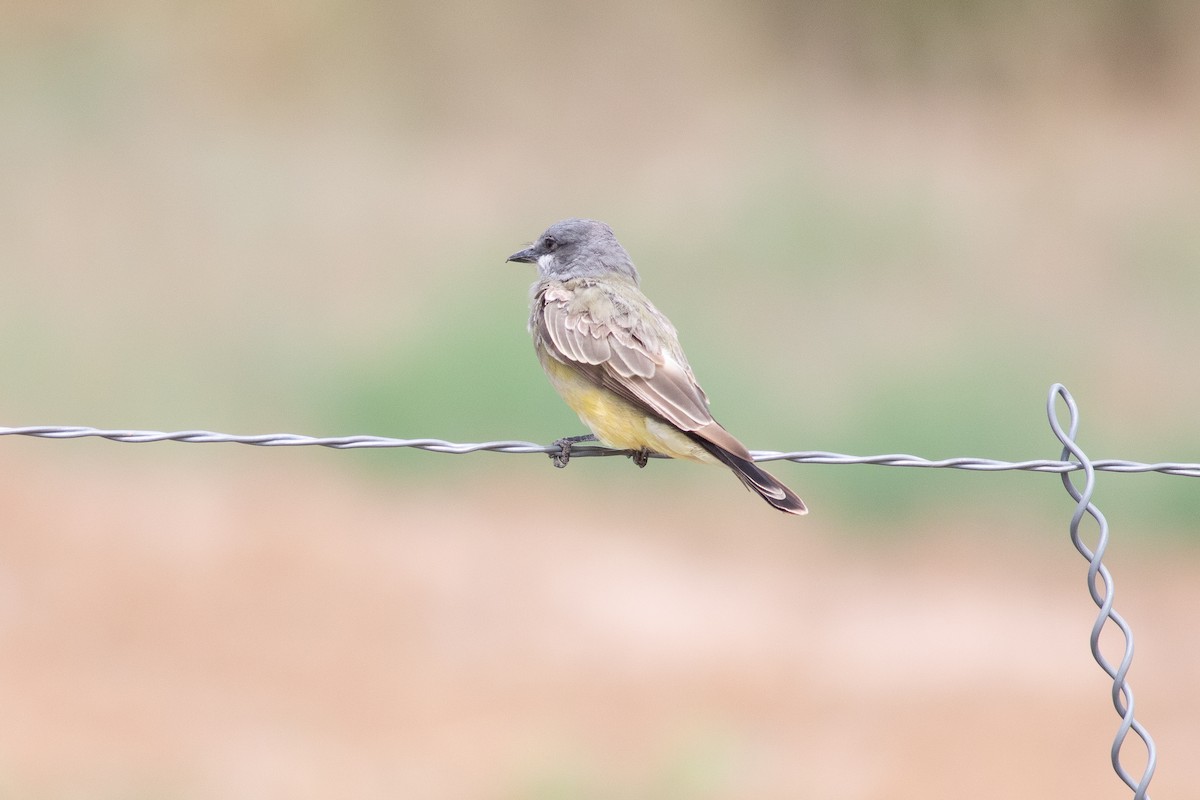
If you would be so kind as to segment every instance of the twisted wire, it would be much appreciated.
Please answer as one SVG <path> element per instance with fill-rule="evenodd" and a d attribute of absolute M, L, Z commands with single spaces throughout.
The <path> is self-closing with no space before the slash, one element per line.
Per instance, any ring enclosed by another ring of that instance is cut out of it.
<path fill-rule="evenodd" d="M 457 443 L 435 438 L 404 439 L 369 435 L 318 437 L 289 433 L 238 435 L 201 430 L 187 430 L 171 432 L 96 428 L 81 426 L 27 426 L 23 427 L 0 427 L 0 436 L 26 436 L 55 439 L 101 438 L 117 442 L 136 443 L 171 441 L 190 443 L 229 443 L 269 447 L 316 446 L 339 449 L 382 448 L 413 448 L 435 453 L 464 454 L 484 451 L 513 454 L 557 454 L 561 448 L 554 444 L 544 445 L 522 440 L 503 440 L 473 443 Z M 925 468 L 948 468 L 972 471 L 1019 471 L 1067 473 L 1086 469 L 1077 461 L 1039 459 L 1014 462 L 975 457 L 930 459 L 908 454 L 890 454 L 859 456 L 823 451 L 788 451 L 756 450 L 750 452 L 756 462 L 785 460 L 797 463 L 832 465 L 866 465 Z M 1155 473 L 1200 478 L 1200 463 L 1170 462 L 1145 463 L 1118 459 L 1099 459 L 1088 462 L 1092 469 L 1123 473 Z M 630 455 L 628 451 L 593 445 L 574 445 L 571 450 L 571 458 Z"/>
<path fill-rule="evenodd" d="M 1147 791 L 1157 765 L 1156 747 L 1148 732 L 1134 717 L 1134 695 L 1127 679 L 1135 649 L 1130 625 L 1115 611 L 1112 575 L 1102 561 L 1109 539 L 1108 521 L 1092 501 L 1096 472 L 1141 473 L 1147 472 L 1200 478 L 1200 463 L 1172 462 L 1145 463 L 1118 459 L 1089 459 L 1075 441 L 1079 420 L 1077 405 L 1062 383 L 1051 386 L 1047 402 L 1047 414 L 1051 428 L 1063 446 L 1059 460 L 1039 459 L 1014 462 L 974 457 L 929 459 L 909 454 L 856 456 L 823 451 L 750 451 L 755 461 L 789 460 L 796 463 L 958 469 L 987 472 L 1008 470 L 1059 473 L 1065 489 L 1077 503 L 1068 529 L 1074 546 L 1088 561 L 1088 590 L 1099 611 L 1090 636 L 1091 655 L 1113 681 L 1112 704 L 1122 720 L 1110 750 L 1114 771 L 1134 793 L 1135 800 L 1150 800 Z M 560 452 L 559 444 L 543 445 L 527 441 L 505 440 L 475 443 L 457 443 L 435 438 L 403 439 L 368 435 L 317 437 L 286 433 L 251 435 L 235 435 L 202 430 L 166 432 L 138 430 L 109 430 L 78 426 L 31 426 L 23 427 L 0 427 L 0 436 L 28 436 L 55 439 L 99 438 L 126 443 L 173 441 L 189 443 L 232 443 L 268 447 L 317 446 L 338 449 L 383 448 L 413 448 L 436 453 L 463 454 L 484 451 L 514 454 L 542 453 L 554 456 Z M 1147 763 L 1137 780 L 1123 767 L 1121 752 L 1131 730 L 1141 740 L 1147 751 Z M 1102 630 L 1111 621 L 1125 638 L 1121 662 L 1115 667 L 1101 654 L 1099 641 Z M 571 458 L 631 455 L 630 451 L 580 444 L 571 448 Z M 1098 538 L 1094 550 L 1084 543 L 1080 533 L 1080 522 L 1088 515 L 1098 524 Z M 1064 400 L 1070 420 L 1065 431 L 1057 416 L 1057 399 Z M 1072 472 L 1084 472 L 1084 485 L 1081 490 L 1072 479 Z"/>
<path fill-rule="evenodd" d="M 1134 695 L 1126 678 L 1135 652 L 1132 629 L 1114 608 L 1114 586 L 1112 577 L 1102 561 L 1109 539 L 1108 521 L 1092 501 L 1095 481 L 1095 466 L 1075 441 L 1079 420 L 1078 410 L 1073 398 L 1062 384 L 1054 384 L 1050 390 L 1047 403 L 1047 413 L 1052 430 L 1063 445 L 1062 460 L 1075 459 L 1084 472 L 1084 486 L 1082 490 L 1076 486 L 1069 473 L 1063 471 L 1062 480 L 1065 488 L 1077 504 L 1069 526 L 1070 536 L 1075 547 L 1089 562 L 1087 582 L 1090 596 L 1100 610 L 1090 635 L 1091 652 L 1097 663 L 1113 681 L 1111 701 L 1122 720 L 1111 748 L 1111 762 L 1116 773 L 1133 792 L 1135 800 L 1149 800 L 1148 787 L 1156 768 L 1157 757 L 1155 744 L 1147 731 L 1134 717 Z M 1147 751 L 1147 763 L 1139 779 L 1135 780 L 1124 767 L 1121 760 L 1122 748 L 1131 729 L 1142 741 Z M 1120 663 L 1115 669 L 1101 652 L 1099 642 L 1101 632 L 1109 621 L 1117 626 L 1125 642 Z M 1098 526 L 1098 535 L 1095 549 L 1090 548 L 1083 542 L 1079 526 L 1085 516 L 1091 516 Z M 1064 431 L 1058 418 L 1057 401 L 1060 397 L 1065 401 L 1069 416 L 1068 430 Z"/>

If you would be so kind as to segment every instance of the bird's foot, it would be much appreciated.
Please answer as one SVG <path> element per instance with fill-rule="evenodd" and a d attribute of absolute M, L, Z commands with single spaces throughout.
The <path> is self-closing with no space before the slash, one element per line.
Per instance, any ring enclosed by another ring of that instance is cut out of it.
<path fill-rule="evenodd" d="M 548 454 L 556 468 L 565 468 L 570 460 L 571 449 L 574 444 L 584 442 L 596 441 L 595 434 L 588 434 L 561 438 L 552 443 L 559 448 L 558 452 Z"/>
<path fill-rule="evenodd" d="M 644 468 L 648 462 L 650 451 L 646 448 L 630 451 L 629 456 L 638 468 Z"/>

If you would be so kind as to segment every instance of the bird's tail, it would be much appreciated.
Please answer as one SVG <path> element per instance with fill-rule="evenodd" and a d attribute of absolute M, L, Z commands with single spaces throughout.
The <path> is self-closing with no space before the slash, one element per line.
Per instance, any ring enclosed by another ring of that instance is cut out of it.
<path fill-rule="evenodd" d="M 803 501 L 791 490 L 752 461 L 738 456 L 699 436 L 692 436 L 700 445 L 722 463 L 729 467 L 747 488 L 760 496 L 770 505 L 783 512 L 799 515 L 807 515 L 808 511 Z"/>

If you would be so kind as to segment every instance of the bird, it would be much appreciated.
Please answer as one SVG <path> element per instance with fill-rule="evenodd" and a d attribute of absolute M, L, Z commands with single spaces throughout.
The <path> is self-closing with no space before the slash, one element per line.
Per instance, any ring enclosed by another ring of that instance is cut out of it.
<path fill-rule="evenodd" d="M 781 512 L 803 516 L 808 508 L 794 492 L 756 464 L 747 448 L 711 416 L 708 398 L 690 368 L 674 326 L 641 291 L 639 272 L 609 225 L 596 219 L 568 218 L 552 224 L 530 246 L 509 256 L 507 262 L 537 264 L 538 278 L 531 288 L 531 305 L 528 326 L 538 358 L 552 386 L 592 433 L 558 440 L 559 452 L 553 455 L 556 466 L 565 466 L 573 443 L 596 440 L 612 448 L 629 452 L 639 467 L 653 454 L 728 467 L 745 486 Z"/>

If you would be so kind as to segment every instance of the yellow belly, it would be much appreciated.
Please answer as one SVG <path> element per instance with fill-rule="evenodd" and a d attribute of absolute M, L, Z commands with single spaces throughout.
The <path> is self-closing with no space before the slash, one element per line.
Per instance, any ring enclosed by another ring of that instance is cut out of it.
<path fill-rule="evenodd" d="M 617 395 L 590 382 L 573 369 L 545 355 L 540 359 L 552 385 L 583 422 L 603 444 L 618 449 L 645 449 L 668 456 L 706 463 L 717 463 L 713 457 L 693 440 L 675 427 L 658 418 L 650 416 Z"/>

